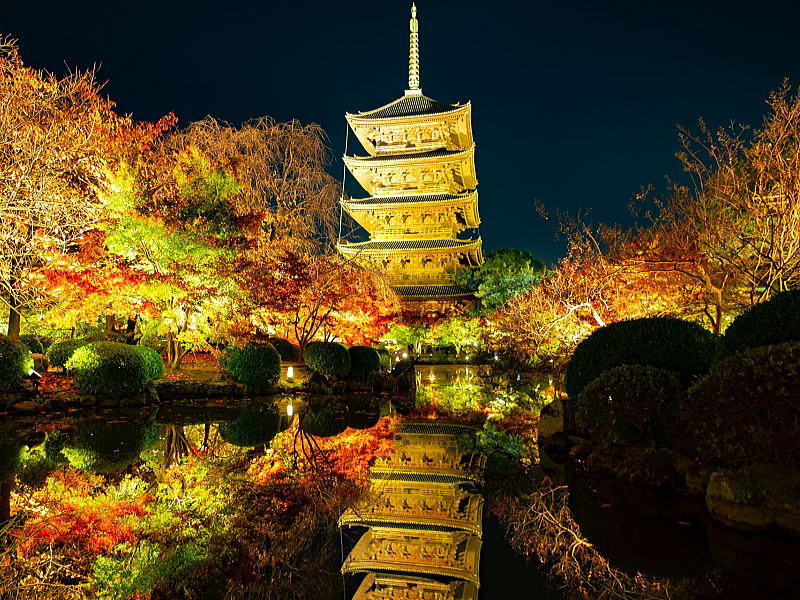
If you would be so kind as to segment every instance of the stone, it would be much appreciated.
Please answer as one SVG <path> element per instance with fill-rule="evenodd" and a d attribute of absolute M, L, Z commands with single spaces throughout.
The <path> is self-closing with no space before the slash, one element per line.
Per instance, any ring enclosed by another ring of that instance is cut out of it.
<path fill-rule="evenodd" d="M 49 362 L 45 355 L 36 353 L 32 353 L 32 357 L 34 361 L 34 370 L 41 374 L 47 371 L 49 367 Z"/>
<path fill-rule="evenodd" d="M 774 529 L 800 537 L 800 472 L 782 465 L 756 465 L 749 467 L 745 467 L 733 472 L 717 471 L 712 474 L 709 480 L 706 495 L 706 505 L 712 517 L 730 526 L 749 531 L 758 531 Z"/>
<path fill-rule="evenodd" d="M 41 412 L 44 406 L 34 401 L 24 401 L 13 404 L 12 409 L 15 412 L 28 414 Z"/>
<path fill-rule="evenodd" d="M 546 438 L 558 432 L 563 432 L 565 429 L 565 399 L 556 399 L 541 410 L 538 428 L 538 435 L 540 439 Z"/>
<path fill-rule="evenodd" d="M 688 494 L 699 497 L 705 497 L 707 493 L 708 484 L 712 474 L 717 470 L 711 467 L 694 463 L 686 468 L 682 473 L 685 479 L 685 486 Z"/>

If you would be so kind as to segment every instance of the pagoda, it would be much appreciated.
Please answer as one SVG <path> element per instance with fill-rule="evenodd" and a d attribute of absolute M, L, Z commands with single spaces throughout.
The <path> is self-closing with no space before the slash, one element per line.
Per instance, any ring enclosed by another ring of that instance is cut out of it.
<path fill-rule="evenodd" d="M 341 198 L 341 208 L 369 233 L 369 241 L 338 243 L 338 250 L 345 257 L 384 274 L 401 299 L 409 301 L 442 300 L 469 297 L 470 290 L 456 284 L 456 274 L 459 269 L 480 265 L 483 261 L 481 240 L 477 233 L 479 224 L 478 203 L 470 104 L 444 104 L 424 95 L 420 86 L 419 38 L 416 7 L 412 3 L 411 14 L 408 88 L 403 96 L 377 109 L 346 115 L 348 124 L 368 155 L 343 157 L 348 170 L 370 196 L 362 198 Z"/>

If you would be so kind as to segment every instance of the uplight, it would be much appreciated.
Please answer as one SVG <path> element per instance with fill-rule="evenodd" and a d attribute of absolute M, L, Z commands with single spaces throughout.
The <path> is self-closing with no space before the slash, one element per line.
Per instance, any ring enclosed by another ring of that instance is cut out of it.
<path fill-rule="evenodd" d="M 287 369 L 287 379 L 291 380 L 294 376 L 294 373 L 293 366 L 289 366 Z M 291 413 L 289 413 L 290 415 L 291 417 Z"/>
<path fill-rule="evenodd" d="M 286 408 L 287 416 L 292 417 L 293 415 L 293 403 L 291 402 L 289 402 Z"/>

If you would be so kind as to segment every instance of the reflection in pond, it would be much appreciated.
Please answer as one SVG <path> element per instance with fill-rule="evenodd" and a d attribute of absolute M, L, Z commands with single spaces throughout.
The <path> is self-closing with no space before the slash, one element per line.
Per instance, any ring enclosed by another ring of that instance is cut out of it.
<path fill-rule="evenodd" d="M 483 510 L 483 500 L 477 487 L 482 478 L 483 456 L 459 445 L 457 437 L 474 429 L 469 426 L 439 421 L 405 421 L 398 424 L 394 452 L 377 460 L 370 473 L 370 496 L 340 517 L 342 527 L 360 526 L 368 528 L 347 556 L 342 567 L 342 573 L 368 573 L 354 595 L 354 600 L 425 598 L 448 600 L 475 600 L 478 593 Z M 433 580 L 422 575 L 437 576 Z"/>

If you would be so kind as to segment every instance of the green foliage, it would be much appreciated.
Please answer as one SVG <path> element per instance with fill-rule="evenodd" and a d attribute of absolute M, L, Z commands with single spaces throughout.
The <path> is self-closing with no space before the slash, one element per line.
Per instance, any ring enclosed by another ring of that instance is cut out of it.
<path fill-rule="evenodd" d="M 66 462 L 66 459 L 62 452 L 62 451 L 67 445 L 69 438 L 65 433 L 58 431 L 53 431 L 51 432 L 47 432 L 43 446 L 43 450 L 47 460 L 55 464 L 60 464 Z"/>
<path fill-rule="evenodd" d="M 440 322 L 434 327 L 433 332 L 434 344 L 439 347 L 453 346 L 456 350 L 457 354 L 461 354 L 462 350 L 466 349 L 467 352 L 477 352 L 483 345 L 483 330 L 480 319 L 476 318 L 467 318 L 454 316 Z"/>
<path fill-rule="evenodd" d="M 489 253 L 484 263 L 480 266 L 467 270 L 460 271 L 457 277 L 457 282 L 477 290 L 475 295 L 481 299 L 483 310 L 492 311 L 500 307 L 513 297 L 523 293 L 539 282 L 546 272 L 545 264 L 536 259 L 531 253 L 516 249 L 500 249 Z"/>
<path fill-rule="evenodd" d="M 381 359 L 377 350 L 367 346 L 353 346 L 348 349 L 351 361 L 351 367 L 349 377 L 355 381 L 366 382 L 372 381 L 380 371 L 381 367 Z"/>
<path fill-rule="evenodd" d="M 27 376 L 29 371 L 34 365 L 30 350 L 20 341 L 12 339 L 4 335 L 0 335 L 0 392 L 5 391 L 13 390 L 19 387 Z"/>
<path fill-rule="evenodd" d="M 45 337 L 38 336 L 33 334 L 24 334 L 19 337 L 23 344 L 27 346 L 31 353 L 38 354 L 44 354 L 51 344 L 51 340 Z"/>
<path fill-rule="evenodd" d="M 46 356 L 51 366 L 64 367 L 76 350 L 90 343 L 88 340 L 74 338 L 76 339 L 68 339 L 53 343 L 46 352 Z"/>
<path fill-rule="evenodd" d="M 12 479 L 20 465 L 23 446 L 23 444 L 20 440 L 3 433 L 0 437 L 0 482 L 6 481 Z"/>
<path fill-rule="evenodd" d="M 375 426 L 378 422 L 380 418 L 380 407 L 378 402 L 372 398 L 359 398 L 348 399 L 347 404 L 350 415 L 349 427 L 356 429 L 368 429 Z"/>
<path fill-rule="evenodd" d="M 341 403 L 333 401 L 329 402 L 321 401 L 310 402 L 301 418 L 300 423 L 300 428 L 309 434 L 319 437 L 331 437 L 343 432 L 348 427 L 350 416 L 347 406 Z"/>
<path fill-rule="evenodd" d="M 351 357 L 349 352 L 343 345 L 333 342 L 323 342 L 316 341 L 308 343 L 303 356 L 305 364 L 314 371 L 326 377 L 344 378 L 350 373 L 351 367 Z"/>
<path fill-rule="evenodd" d="M 726 352 L 730 354 L 738 351 L 761 346 L 775 345 L 786 342 L 800 342 L 800 290 L 792 290 L 778 294 L 768 301 L 754 306 L 736 318 L 727 329 L 723 338 L 723 342 Z"/>
<path fill-rule="evenodd" d="M 141 452 L 154 444 L 158 439 L 160 432 L 158 428 L 136 421 L 125 421 L 109 422 L 97 420 L 87 420 L 79 423 L 69 446 L 61 451 L 73 467 L 97 473 L 114 473 L 126 467 L 136 460 Z"/>
<path fill-rule="evenodd" d="M 414 348 L 418 353 L 422 344 L 432 341 L 431 332 L 430 328 L 424 325 L 418 324 L 409 325 L 395 323 L 389 329 L 385 335 L 381 339 L 387 346 L 396 350 L 404 350 L 410 348 Z"/>
<path fill-rule="evenodd" d="M 167 348 L 167 344 L 166 337 L 160 334 L 160 326 L 161 324 L 159 320 L 150 320 L 144 325 L 139 342 L 139 345 L 148 347 L 163 355 Z"/>
<path fill-rule="evenodd" d="M 601 374 L 587 386 L 576 402 L 577 413 L 582 427 L 590 432 L 594 439 L 603 443 L 632 442 L 664 446 L 669 433 L 674 430 L 680 400 L 684 391 L 679 378 L 673 373 L 664 369 L 643 365 L 620 365 Z"/>
<path fill-rule="evenodd" d="M 487 458 L 487 469 L 500 474 L 510 474 L 516 471 L 523 452 L 523 442 L 521 437 L 515 434 L 498 430 L 496 424 L 491 422 L 486 422 L 481 430 L 473 434 L 463 434 L 458 437 L 459 446 L 465 450 L 483 453 Z"/>
<path fill-rule="evenodd" d="M 686 450 L 702 460 L 728 466 L 737 466 L 749 463 L 775 463 L 800 468 L 800 403 L 797 398 L 800 387 L 800 343 L 790 342 L 774 346 L 764 346 L 746 350 L 721 361 L 690 388 L 681 412 L 680 436 L 686 443 Z"/>
<path fill-rule="evenodd" d="M 278 383 L 281 371 L 281 359 L 277 350 L 269 344 L 248 344 L 244 348 L 232 347 L 227 348 L 221 364 L 231 377 L 240 382 L 258 389 L 265 389 Z"/>
<path fill-rule="evenodd" d="M 268 404 L 254 404 L 244 407 L 239 413 L 234 421 L 218 425 L 218 432 L 225 441 L 236 446 L 251 447 L 266 445 L 273 439 L 280 429 L 280 413 L 277 405 L 270 403 Z"/>
<path fill-rule="evenodd" d="M 132 347 L 138 352 L 145 362 L 145 370 L 148 381 L 155 381 L 163 378 L 164 374 L 164 363 L 160 354 L 155 350 L 149 347 L 139 345 Z"/>
<path fill-rule="evenodd" d="M 387 372 L 391 371 L 394 363 L 393 357 L 387 350 L 383 349 L 378 349 L 377 351 L 379 355 L 380 365 L 381 370 Z"/>
<path fill-rule="evenodd" d="M 106 332 L 101 330 L 101 331 L 96 332 L 83 336 L 83 339 L 88 342 L 97 342 L 104 341 L 115 342 L 124 344 L 127 343 L 128 336 L 125 332 L 117 331 Z"/>
<path fill-rule="evenodd" d="M 577 346 L 569 363 L 566 376 L 566 391 L 571 398 L 577 399 L 587 385 L 604 372 L 621 365 L 646 365 L 663 368 L 676 373 L 687 384 L 692 377 L 706 373 L 716 357 L 718 350 L 718 338 L 697 324 L 671 318 L 643 318 L 614 323 L 598 329 Z"/>
<path fill-rule="evenodd" d="M 93 342 L 77 349 L 64 366 L 72 372 L 81 392 L 115 398 L 138 394 L 144 391 L 148 383 L 147 370 L 145 360 L 135 347 L 115 342 Z"/>
<path fill-rule="evenodd" d="M 296 362 L 300 360 L 300 347 L 284 339 L 275 337 L 268 339 L 272 345 L 278 352 L 282 362 Z"/>
<path fill-rule="evenodd" d="M 417 388 L 417 404 L 421 406 L 432 405 L 441 411 L 445 411 L 457 414 L 471 414 L 482 410 L 484 406 L 492 400 L 493 395 L 486 387 L 475 382 L 472 377 L 459 377 L 450 383 L 425 385 Z"/>

